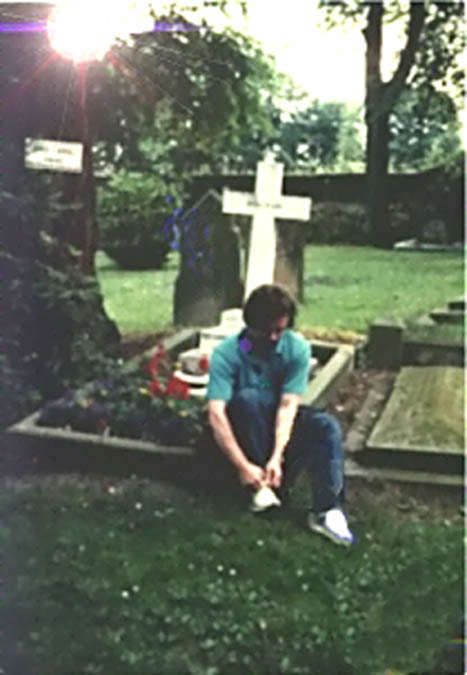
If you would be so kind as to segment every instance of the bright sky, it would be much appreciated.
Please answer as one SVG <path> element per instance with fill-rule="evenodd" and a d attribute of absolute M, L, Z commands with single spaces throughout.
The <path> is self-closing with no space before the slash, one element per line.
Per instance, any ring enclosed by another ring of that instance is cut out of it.
<path fill-rule="evenodd" d="M 340 27 L 325 33 L 318 25 L 321 15 L 316 9 L 317 1 L 288 0 L 280 5 L 287 7 L 287 13 L 271 10 L 279 4 L 266 0 L 255 0 L 249 3 L 249 18 L 246 28 L 251 35 L 261 42 L 265 50 L 275 56 L 277 68 L 293 77 L 294 81 L 314 98 L 325 100 L 343 100 L 360 104 L 364 101 L 364 64 L 365 46 L 360 32 L 345 33 Z"/>
<path fill-rule="evenodd" d="M 199 0 L 179 0 L 182 7 L 200 8 L 199 14 L 195 11 L 191 19 L 195 22 L 201 16 L 206 17 L 209 23 L 219 26 L 229 23 L 235 28 L 250 35 L 259 41 L 265 50 L 274 56 L 278 70 L 287 74 L 312 97 L 325 101 L 344 101 L 363 106 L 365 87 L 365 43 L 360 27 L 354 25 L 345 29 L 341 26 L 325 31 L 320 26 L 323 14 L 317 8 L 320 0 L 248 0 L 248 19 L 244 19 L 238 7 L 238 0 L 229 0 L 228 7 L 231 19 L 226 21 L 217 9 L 204 8 Z M 122 22 L 130 32 L 130 23 L 134 31 L 147 29 L 152 25 L 146 10 L 151 4 L 156 13 L 163 13 L 168 4 L 168 0 L 55 0 L 58 5 L 78 5 L 83 15 L 92 15 L 97 3 L 101 16 L 107 4 L 113 17 L 117 14 L 116 5 L 121 10 Z M 406 19 L 383 27 L 383 80 L 392 76 L 395 60 L 404 44 Z M 6 0 L 0 0 L 1 5 L 11 4 Z M 29 0 L 15 0 L 15 4 L 25 2 Z"/>
<path fill-rule="evenodd" d="M 235 0 L 232 1 L 233 26 L 250 34 L 262 44 L 264 49 L 275 57 L 277 69 L 290 75 L 311 97 L 326 101 L 344 101 L 363 106 L 365 91 L 365 43 L 360 27 L 354 24 L 344 30 L 342 25 L 327 31 L 319 25 L 323 22 L 323 12 L 318 10 L 319 0 L 288 0 L 281 2 L 270 0 L 248 0 L 248 20 L 243 19 L 239 10 L 235 12 Z M 385 78 L 392 75 L 396 55 L 403 45 L 405 22 L 401 21 L 384 27 L 382 73 Z M 287 11 L 278 11 L 279 6 L 286 7 Z"/>
<path fill-rule="evenodd" d="M 318 26 L 323 14 L 317 10 L 319 0 L 248 0 L 248 20 L 244 20 L 239 9 L 237 0 L 229 0 L 229 10 L 233 27 L 249 34 L 258 40 L 266 51 L 274 56 L 278 70 L 291 75 L 295 82 L 314 98 L 325 100 L 345 101 L 359 105 L 364 102 L 364 72 L 365 44 L 360 29 L 356 26 L 345 31 L 341 26 L 326 32 Z M 149 25 L 142 19 L 150 3 L 156 11 L 163 12 L 168 0 L 118 0 L 118 5 L 127 6 L 133 19 L 128 22 L 128 11 L 121 13 L 126 17 L 125 24 L 134 23 L 135 19 L 140 26 Z M 385 48 L 383 68 L 389 76 L 389 64 L 393 62 L 395 51 L 402 44 L 396 39 L 401 28 L 400 24 L 386 27 L 383 42 Z M 101 14 L 106 4 L 112 8 L 112 15 L 116 15 L 115 8 L 116 0 L 57 0 L 56 5 L 78 4 L 82 13 L 92 14 L 97 2 Z M 203 8 L 199 13 L 218 25 L 219 12 L 215 9 Z M 187 0 L 180 5 L 191 7 L 201 6 L 200 0 Z M 2 5 L 11 3 L 3 0 Z"/>

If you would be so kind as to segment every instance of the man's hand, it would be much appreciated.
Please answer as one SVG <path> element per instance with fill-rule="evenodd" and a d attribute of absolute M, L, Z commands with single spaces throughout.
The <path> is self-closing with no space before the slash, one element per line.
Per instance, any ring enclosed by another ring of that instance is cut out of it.
<path fill-rule="evenodd" d="M 276 458 L 272 457 L 266 465 L 265 470 L 267 485 L 270 487 L 277 488 L 280 486 L 282 479 L 282 464 L 281 459 Z"/>
<path fill-rule="evenodd" d="M 256 489 L 260 488 L 264 485 L 266 481 L 265 472 L 263 468 L 250 462 L 243 467 L 239 469 L 239 478 L 242 485 L 246 486 L 250 486 Z"/>

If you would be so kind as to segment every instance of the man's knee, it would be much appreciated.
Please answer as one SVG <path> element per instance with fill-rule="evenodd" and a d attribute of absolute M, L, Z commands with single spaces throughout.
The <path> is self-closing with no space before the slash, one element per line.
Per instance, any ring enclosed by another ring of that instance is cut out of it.
<path fill-rule="evenodd" d="M 342 438 L 341 428 L 336 418 L 325 412 L 314 408 L 310 406 L 300 406 L 300 413 L 303 419 L 303 423 L 306 429 L 307 433 L 335 442 L 341 442 Z"/>

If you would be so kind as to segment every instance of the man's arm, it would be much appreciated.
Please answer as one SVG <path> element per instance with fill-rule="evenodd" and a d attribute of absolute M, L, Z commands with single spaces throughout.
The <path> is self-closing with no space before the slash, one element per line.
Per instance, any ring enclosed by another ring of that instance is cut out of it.
<path fill-rule="evenodd" d="M 266 477 L 268 484 L 274 487 L 279 487 L 282 479 L 282 462 L 286 446 L 290 439 L 292 432 L 294 422 L 301 399 L 300 395 L 289 393 L 284 393 L 281 397 L 276 416 L 275 427 L 275 441 L 273 451 L 269 460 L 266 466 Z"/>
<path fill-rule="evenodd" d="M 208 419 L 213 432 L 214 437 L 218 445 L 238 471 L 240 482 L 245 485 L 251 485 L 256 488 L 261 487 L 264 483 L 265 476 L 262 468 L 249 461 L 240 447 L 236 439 L 226 412 L 226 402 L 222 400 L 210 400 L 208 403 Z"/>

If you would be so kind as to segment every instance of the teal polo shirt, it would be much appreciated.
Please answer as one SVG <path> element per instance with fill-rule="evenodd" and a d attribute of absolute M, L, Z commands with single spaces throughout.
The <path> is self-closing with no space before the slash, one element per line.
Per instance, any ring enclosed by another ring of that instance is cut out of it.
<path fill-rule="evenodd" d="M 260 356 L 253 351 L 250 341 L 245 337 L 245 329 L 239 333 L 225 339 L 215 349 L 211 357 L 209 369 L 209 382 L 206 396 L 207 400 L 222 400 L 227 402 L 239 391 L 244 388 L 253 388 L 260 392 L 262 401 L 277 404 L 283 393 L 305 394 L 307 388 L 311 346 L 302 336 L 291 330 L 284 331 L 274 349 L 266 356 Z"/>

